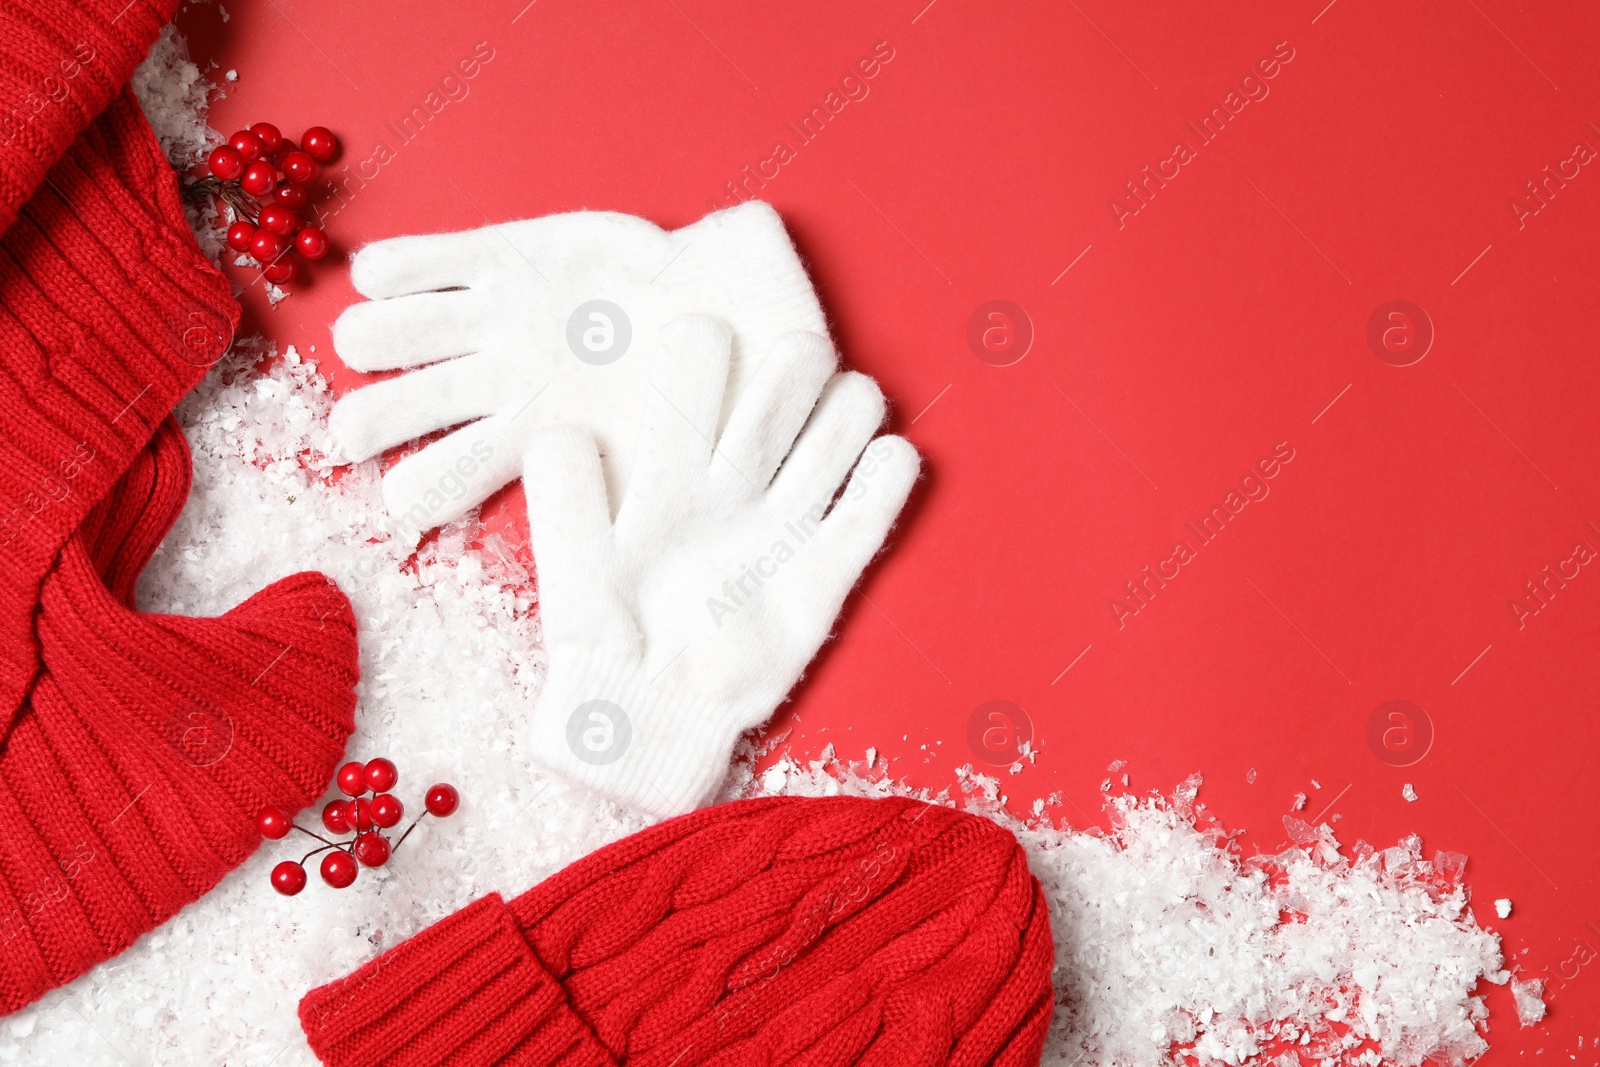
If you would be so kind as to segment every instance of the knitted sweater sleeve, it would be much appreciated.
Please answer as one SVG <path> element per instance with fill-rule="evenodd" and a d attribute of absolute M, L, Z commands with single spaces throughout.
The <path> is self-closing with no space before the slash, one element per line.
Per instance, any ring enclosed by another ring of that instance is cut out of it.
<path fill-rule="evenodd" d="M 307 994 L 298 1012 L 312 1049 L 328 1067 L 383 1065 L 426 1067 L 449 1063 L 505 1063 L 559 1067 L 618 1067 L 615 1061 L 569 1005 L 564 989 L 544 970 L 510 909 L 498 894 L 491 894 L 418 934 L 344 978 Z"/>

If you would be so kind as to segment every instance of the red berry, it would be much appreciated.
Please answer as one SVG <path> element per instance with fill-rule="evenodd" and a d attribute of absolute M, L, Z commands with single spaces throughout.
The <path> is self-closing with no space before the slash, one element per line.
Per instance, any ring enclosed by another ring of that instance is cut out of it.
<path fill-rule="evenodd" d="M 459 803 L 459 793 L 453 786 L 445 783 L 439 783 L 431 787 L 427 792 L 425 799 L 425 804 L 429 812 L 437 817 L 447 817 L 455 811 Z"/>
<path fill-rule="evenodd" d="M 280 807 L 268 805 L 260 809 L 256 818 L 256 827 L 265 839 L 278 840 L 287 835 L 291 826 L 291 819 Z"/>
<path fill-rule="evenodd" d="M 293 280 L 297 272 L 296 264 L 293 258 L 285 256 L 268 263 L 263 269 L 263 274 L 267 281 L 275 285 L 283 285 Z"/>
<path fill-rule="evenodd" d="M 284 156 L 282 167 L 285 176 L 289 181 L 303 185 L 309 184 L 315 179 L 317 172 L 317 165 L 312 156 L 303 151 L 293 151 Z"/>
<path fill-rule="evenodd" d="M 398 772 L 394 763 L 386 758 L 376 758 L 365 764 L 365 780 L 369 788 L 375 793 L 385 793 L 394 787 L 398 780 Z M 301 231 L 296 243 L 301 246 L 300 250 L 304 254 L 307 250 L 303 247 L 305 233 L 321 234 L 320 230 L 308 227 Z M 311 255 L 307 258 L 320 258 L 320 255 Z"/>
<path fill-rule="evenodd" d="M 271 880 L 274 889 L 281 894 L 287 896 L 294 896 L 300 893 L 306 885 L 307 875 L 302 865 L 298 862 L 285 860 L 279 863 L 272 869 Z"/>
<path fill-rule="evenodd" d="M 285 246 L 283 238 L 267 229 L 258 229 L 251 241 L 250 253 L 259 263 L 266 264 L 270 263 L 283 253 Z M 359 767 L 360 763 L 353 765 Z"/>
<path fill-rule="evenodd" d="M 332 159 L 338 148 L 338 141 L 326 127 L 314 126 L 307 129 L 302 136 L 301 144 L 305 152 L 312 156 L 315 161 L 325 163 Z"/>
<path fill-rule="evenodd" d="M 229 247 L 238 252 L 249 252 L 257 228 L 246 221 L 240 220 L 231 224 L 227 231 L 226 240 Z"/>
<path fill-rule="evenodd" d="M 264 147 L 260 139 L 253 132 L 242 130 L 234 133 L 229 139 L 228 144 L 239 152 L 246 163 L 256 160 L 264 154 Z"/>
<path fill-rule="evenodd" d="M 299 230 L 295 242 L 297 250 L 307 260 L 319 260 L 325 256 L 329 249 L 329 243 L 324 231 L 316 227 L 308 226 Z M 391 788 L 397 776 L 392 769 L 393 764 L 389 764 L 391 776 L 388 780 Z M 372 764 L 369 763 L 369 785 L 373 785 L 370 771 Z M 380 788 L 373 784 L 374 789 Z M 383 763 L 388 764 L 386 759 Z"/>
<path fill-rule="evenodd" d="M 305 186 L 285 181 L 278 183 L 273 191 L 272 196 L 276 203 L 292 210 L 298 210 L 306 206 L 309 198 L 308 190 Z"/>
<path fill-rule="evenodd" d="M 259 211 L 258 222 L 260 227 L 286 237 L 294 232 L 299 226 L 299 219 L 291 210 L 278 204 L 268 204 Z"/>
<path fill-rule="evenodd" d="M 344 802 L 339 800 L 332 800 L 324 808 L 322 814 L 322 823 L 329 832 L 336 834 L 342 834 L 350 831 Z"/>
<path fill-rule="evenodd" d="M 269 161 L 258 159 L 248 164 L 240 178 L 240 183 L 245 192 L 258 197 L 266 195 L 273 187 L 277 178 L 276 171 Z"/>
<path fill-rule="evenodd" d="M 355 881 L 358 870 L 356 862 L 347 852 L 335 850 L 328 853 L 321 863 L 320 872 L 323 879 L 328 885 L 336 889 L 346 888 Z"/>
<path fill-rule="evenodd" d="M 259 122 L 249 127 L 249 132 L 256 136 L 262 147 L 263 155 L 269 155 L 278 151 L 282 145 L 283 139 L 281 133 L 277 127 L 271 123 Z"/>
<path fill-rule="evenodd" d="M 362 864 L 369 867 L 383 866 L 390 858 L 391 848 L 388 841 L 378 833 L 370 832 L 359 836 L 355 843 L 355 854 Z"/>
<path fill-rule="evenodd" d="M 238 150 L 228 145 L 223 145 L 212 150 L 208 157 L 207 164 L 209 170 L 214 176 L 223 181 L 231 181 L 239 178 L 244 171 L 246 162 Z"/>
<path fill-rule="evenodd" d="M 347 795 L 353 797 L 360 796 L 365 790 L 365 772 L 364 763 L 352 761 L 341 766 L 337 774 L 337 783 L 340 790 Z"/>
<path fill-rule="evenodd" d="M 371 813 L 371 801 L 364 797 L 348 802 L 346 810 L 347 814 L 347 820 L 355 831 L 364 833 L 374 828 Z"/>
<path fill-rule="evenodd" d="M 378 826 L 384 828 L 392 828 L 402 819 L 404 812 L 404 806 L 399 799 L 388 793 L 381 793 L 372 800 L 370 808 L 371 819 Z"/>

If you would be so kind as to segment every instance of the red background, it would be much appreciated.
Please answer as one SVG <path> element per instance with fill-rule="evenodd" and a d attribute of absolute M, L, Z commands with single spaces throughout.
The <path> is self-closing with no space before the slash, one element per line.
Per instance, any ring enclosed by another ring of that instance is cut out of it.
<path fill-rule="evenodd" d="M 1595 342 L 1600 166 L 1592 162 L 1520 221 L 1511 201 L 1583 143 L 1600 152 L 1595 7 L 1486 0 L 1248 2 L 1223 12 L 1102 0 L 994 5 L 958 0 L 747 5 L 714 0 L 648 0 L 627 6 L 517 0 L 450 4 L 228 0 L 229 21 L 202 5 L 180 18 L 197 57 L 242 74 L 212 115 L 218 129 L 269 119 L 291 134 L 320 121 L 345 140 L 338 178 L 386 143 L 395 155 L 327 224 L 336 246 L 584 208 L 630 211 L 675 228 L 730 200 L 725 184 L 759 161 L 881 41 L 894 56 L 761 193 L 781 211 L 812 271 L 846 362 L 877 377 L 928 470 L 888 555 L 874 569 L 790 707 L 795 755 L 814 758 L 830 740 L 847 759 L 875 745 L 914 786 L 950 786 L 977 706 L 1001 698 L 1027 709 L 1040 759 L 1017 776 L 1000 772 L 1013 811 L 1059 789 L 1071 824 L 1101 818 L 1099 787 L 1112 760 L 1127 760 L 1133 789 L 1166 789 L 1201 769 L 1206 802 L 1254 848 L 1277 849 L 1293 793 L 1311 794 L 1305 812 L 1383 847 L 1414 831 L 1432 848 L 1468 852 L 1477 913 L 1526 972 L 1564 975 L 1543 1028 L 1518 1032 L 1507 991 L 1492 989 L 1494 1064 L 1534 1049 L 1597 1063 L 1600 961 L 1577 965 L 1600 946 L 1595 760 L 1600 567 L 1588 565 L 1520 628 L 1509 602 L 1582 541 L 1600 550 Z M 1295 451 L 1269 488 L 1120 628 L 1110 602 L 1171 547 L 1282 441 Z M 355 297 L 337 257 L 273 311 L 257 282 L 245 298 L 257 326 L 279 342 L 315 346 L 342 392 L 360 380 L 330 361 L 329 324 Z M 1437 736 L 1414 767 L 1390 767 L 1367 745 L 1368 716 L 1392 698 L 1422 706 Z M 1368 317 L 1394 298 L 1420 304 L 1436 334 L 1423 360 L 1396 368 L 1368 347 Z M 996 298 L 1021 306 L 1035 336 L 1024 358 L 1006 367 L 980 360 L 966 338 L 975 308 Z M 390 130 L 482 41 L 495 55 L 409 144 Z M 1277 48 L 1294 55 L 1210 144 L 1190 129 Z M 1197 155 L 1132 215 L 1119 219 L 1110 202 L 1185 139 Z M 1514 917 L 1496 921 L 1490 900 L 1512 897 Z M 512 490 L 496 511 L 515 518 L 521 496 Z"/>

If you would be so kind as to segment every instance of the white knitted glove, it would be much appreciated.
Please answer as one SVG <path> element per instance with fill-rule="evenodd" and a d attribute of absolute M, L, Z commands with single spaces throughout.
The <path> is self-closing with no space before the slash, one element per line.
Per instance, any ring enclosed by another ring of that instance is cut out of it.
<path fill-rule="evenodd" d="M 859 373 L 834 374 L 835 357 L 828 340 L 814 333 L 790 333 L 766 353 L 719 434 L 731 340 L 728 329 L 707 316 L 685 316 L 668 324 L 652 375 L 634 472 L 613 522 L 595 443 L 582 427 L 560 426 L 538 432 L 528 446 L 524 476 L 550 676 L 533 715 L 531 754 L 540 764 L 620 801 L 663 817 L 708 803 L 724 777 L 737 736 L 772 715 L 828 635 L 844 598 L 884 541 L 918 474 L 919 457 L 900 436 L 873 437 L 885 410 L 875 382 Z"/>
<path fill-rule="evenodd" d="M 371 244 L 354 256 L 351 281 L 368 300 L 348 308 L 333 326 L 335 348 L 347 366 L 365 372 L 432 365 L 349 393 L 332 410 L 329 429 L 349 460 L 360 460 L 438 430 L 468 424 L 395 465 L 383 479 L 384 502 L 400 528 L 418 534 L 459 517 L 518 475 L 526 442 L 537 429 L 560 422 L 587 428 L 600 446 L 614 502 L 625 485 L 661 327 L 674 316 L 695 311 L 717 316 L 732 329 L 735 343 L 730 400 L 739 394 L 751 354 L 768 352 L 782 334 L 799 329 L 826 333 L 824 315 L 778 215 L 765 203 L 750 201 L 669 233 L 640 218 L 615 213 L 579 212 L 496 225 L 461 233 L 400 237 Z"/>

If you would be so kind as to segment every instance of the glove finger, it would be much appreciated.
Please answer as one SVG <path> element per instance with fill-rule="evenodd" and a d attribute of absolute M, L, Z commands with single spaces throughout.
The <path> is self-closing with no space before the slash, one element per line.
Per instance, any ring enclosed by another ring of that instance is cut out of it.
<path fill-rule="evenodd" d="M 785 335 L 756 369 L 752 381 L 740 390 L 738 400 L 717 447 L 712 476 L 738 490 L 743 486 L 757 494 L 766 488 L 812 412 L 836 366 L 835 352 L 826 338 L 814 333 L 798 332 Z"/>
<path fill-rule="evenodd" d="M 489 344 L 495 317 L 489 314 L 479 293 L 464 291 L 419 294 L 391 299 L 365 301 L 350 306 L 337 319 L 332 330 L 335 349 L 347 366 L 364 373 L 414 366 L 484 350 Z"/>
<path fill-rule="evenodd" d="M 487 416 L 505 406 L 504 388 L 494 371 L 494 355 L 480 352 L 424 368 L 361 388 L 345 395 L 334 406 L 329 417 L 329 429 L 346 457 L 357 462 L 434 431 Z"/>
<path fill-rule="evenodd" d="M 610 511 L 600 457 L 593 438 L 581 427 L 564 424 L 541 429 L 531 437 L 523 454 L 523 478 L 542 617 L 548 643 L 565 635 L 582 635 L 586 641 L 597 641 L 617 626 L 616 612 L 608 609 L 609 546 L 611 527 Z"/>
<path fill-rule="evenodd" d="M 397 463 L 383 478 L 383 494 L 387 510 L 402 530 L 420 534 L 461 517 L 520 474 L 523 429 L 504 416 L 496 415 L 473 422 Z"/>
<path fill-rule="evenodd" d="M 863 453 L 842 495 L 824 520 L 816 537 L 816 550 L 809 554 L 818 581 L 837 606 L 881 547 L 907 499 L 920 470 L 920 458 L 910 442 L 899 436 L 882 436 L 873 441 Z"/>
<path fill-rule="evenodd" d="M 351 281 L 356 290 L 368 298 L 379 299 L 435 290 L 471 287 L 478 279 L 485 230 L 450 233 L 402 236 L 372 243 L 359 250 L 351 260 Z"/>
<path fill-rule="evenodd" d="M 661 331 L 661 347 L 654 358 L 635 464 L 628 490 L 628 499 L 659 499 L 677 491 L 687 479 L 704 471 L 712 455 L 729 369 L 731 334 L 719 321 L 703 315 L 683 315 L 666 324 Z"/>
<path fill-rule="evenodd" d="M 827 384 L 813 414 L 772 483 L 768 500 L 781 516 L 798 516 L 814 512 L 813 521 L 821 518 L 864 449 L 884 420 L 885 401 L 876 383 L 866 375 L 850 372 L 836 375 Z"/>

